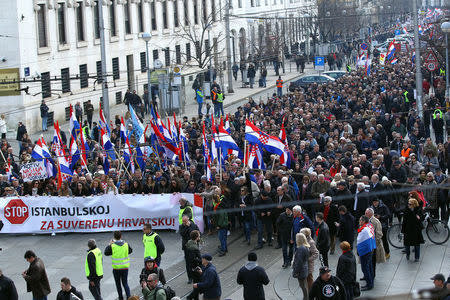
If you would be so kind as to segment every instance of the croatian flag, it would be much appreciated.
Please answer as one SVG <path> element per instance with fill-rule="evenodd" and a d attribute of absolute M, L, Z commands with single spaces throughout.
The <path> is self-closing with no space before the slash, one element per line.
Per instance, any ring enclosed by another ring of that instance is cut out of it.
<path fill-rule="evenodd" d="M 89 172 L 87 165 L 87 163 L 88 159 L 87 159 L 90 150 L 88 142 L 85 135 L 84 130 L 81 130 L 80 135 L 81 154 L 82 161 L 81 162 L 83 167 Z"/>
<path fill-rule="evenodd" d="M 418 28 L 419 34 L 422 34 L 423 33 L 422 26 L 419 24 Z"/>
<path fill-rule="evenodd" d="M 61 187 L 62 181 L 70 181 L 73 175 L 73 173 L 70 167 L 70 164 L 67 158 L 62 142 L 60 133 L 59 122 L 57 121 L 54 125 L 54 135 L 52 143 L 52 148 L 53 148 L 58 160 L 58 168 L 57 185 L 58 189 Z"/>
<path fill-rule="evenodd" d="M 395 52 L 395 44 L 394 46 L 395 40 L 393 40 L 389 45 L 387 51 L 387 60 L 389 60 L 394 56 Z"/>
<path fill-rule="evenodd" d="M 287 136 L 284 125 L 284 120 L 285 122 L 284 116 L 283 119 L 279 136 L 280 140 L 284 143 L 285 147 L 285 149 L 284 149 L 286 154 L 280 157 L 280 163 L 285 166 L 290 167 L 290 159 L 288 143 Z"/>
<path fill-rule="evenodd" d="M 395 59 L 391 60 L 390 64 L 391 62 L 391 65 L 395 65 L 398 61 L 398 59 L 397 58 L 393 58 Z"/>
<path fill-rule="evenodd" d="M 269 135 L 263 132 L 257 127 L 250 122 L 251 121 L 246 120 L 245 137 L 248 142 L 252 144 L 257 144 L 264 149 L 270 153 L 278 154 L 281 157 L 288 154 L 285 151 L 285 147 L 284 143 L 277 138 Z"/>
<path fill-rule="evenodd" d="M 99 113 L 100 117 L 99 124 L 102 130 L 104 130 L 108 135 L 109 137 L 111 134 L 110 129 L 108 125 L 104 116 L 102 108 L 100 107 Z"/>
<path fill-rule="evenodd" d="M 371 252 L 375 249 L 376 249 L 376 244 L 374 230 L 373 225 L 369 223 L 365 223 L 362 227 L 358 229 L 357 244 L 357 251 L 360 257 L 367 254 Z"/>
<path fill-rule="evenodd" d="M 127 136 L 125 125 L 123 117 L 121 117 L 120 135 L 121 141 L 122 139 L 124 143 L 125 143 Z"/>
<path fill-rule="evenodd" d="M 53 161 L 51 157 L 50 152 L 48 148 L 42 135 L 41 135 L 32 151 L 31 155 L 35 160 L 40 161 L 44 159 L 44 164 L 47 170 L 47 173 L 49 177 L 53 176 L 56 170 L 53 170 L 54 166 L 53 165 Z"/>
<path fill-rule="evenodd" d="M 257 143 L 252 145 L 250 145 L 251 150 L 248 156 L 247 163 L 248 167 L 252 169 L 265 169 L 265 167 L 261 151 Z"/>
<path fill-rule="evenodd" d="M 217 164 L 219 164 L 219 151 L 220 143 L 217 137 L 216 127 L 214 123 L 214 117 L 211 118 L 212 122 L 211 129 L 212 127 L 211 138 L 211 159 L 213 162 L 216 158 L 217 160 Z"/>
<path fill-rule="evenodd" d="M 207 178 L 208 181 L 212 181 L 211 168 L 211 158 L 209 149 L 208 145 L 208 141 L 206 137 L 205 130 L 205 122 L 203 122 L 203 152 L 204 156 L 205 170 Z"/>
<path fill-rule="evenodd" d="M 133 161 L 132 156 L 132 152 L 128 137 L 126 137 L 124 151 L 123 150 L 123 155 L 124 159 L 127 164 L 130 164 L 131 172 L 133 175 L 135 171 L 134 159 Z"/>
<path fill-rule="evenodd" d="M 189 163 L 188 146 L 187 138 L 181 125 L 181 121 L 179 121 L 179 147 L 181 154 L 181 160 L 183 160 Z"/>
<path fill-rule="evenodd" d="M 226 117 L 224 127 L 227 132 L 230 133 L 230 127 L 229 116 L 227 113 Z"/>
<path fill-rule="evenodd" d="M 219 127 L 219 135 L 220 147 L 222 148 L 222 152 L 228 154 L 232 154 L 236 156 L 237 157 L 239 153 L 240 149 L 234 140 L 229 134 L 227 130 L 224 127 L 222 121 Z"/>
<path fill-rule="evenodd" d="M 404 34 L 408 34 L 408 32 L 406 26 L 403 27 L 403 32 Z"/>
<path fill-rule="evenodd" d="M 103 149 L 105 150 L 106 156 L 108 156 L 113 160 L 117 159 L 116 158 L 113 145 L 112 144 L 107 133 L 101 127 L 101 140 Z"/>
<path fill-rule="evenodd" d="M 71 169 L 74 169 L 75 165 L 79 159 L 80 155 L 77 143 L 78 137 L 80 133 L 80 128 L 81 128 L 79 123 L 75 116 L 72 105 L 70 105 L 70 111 L 71 115 L 69 124 L 71 136 L 70 145 L 71 165 L 70 164 Z"/>

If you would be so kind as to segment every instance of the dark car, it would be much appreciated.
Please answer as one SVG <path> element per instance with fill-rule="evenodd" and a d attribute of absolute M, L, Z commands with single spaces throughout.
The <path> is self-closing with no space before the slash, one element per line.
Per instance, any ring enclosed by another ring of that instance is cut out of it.
<path fill-rule="evenodd" d="M 335 79 L 337 79 L 347 74 L 347 72 L 343 71 L 325 71 L 327 72 L 323 72 L 323 74 L 331 77 Z"/>
<path fill-rule="evenodd" d="M 335 81 L 335 79 L 329 76 L 325 75 L 322 75 L 316 74 L 314 75 L 306 75 L 295 81 L 291 82 L 289 86 L 289 90 L 292 92 L 298 87 L 305 87 L 311 84 L 315 83 L 320 84 L 325 83 L 331 81 Z"/>

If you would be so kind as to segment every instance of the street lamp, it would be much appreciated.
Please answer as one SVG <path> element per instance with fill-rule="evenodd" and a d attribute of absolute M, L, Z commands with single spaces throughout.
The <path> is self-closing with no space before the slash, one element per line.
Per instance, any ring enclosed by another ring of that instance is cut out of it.
<path fill-rule="evenodd" d="M 310 55 L 310 28 L 310 24 L 309 20 L 310 16 L 307 12 L 305 15 L 304 13 L 304 17 L 306 20 L 306 26 L 307 30 L 306 35 L 306 46 L 305 44 L 306 52 L 305 50 L 307 57 L 307 63 L 309 63 Z"/>
<path fill-rule="evenodd" d="M 146 51 L 147 75 L 147 82 L 148 100 L 150 102 L 152 100 L 151 81 L 150 62 L 149 57 L 149 51 L 148 44 L 152 37 L 150 33 L 142 33 L 142 34 L 141 38 L 145 41 L 146 45 Z"/>
<path fill-rule="evenodd" d="M 210 35 L 210 33 L 212 29 L 212 25 L 210 23 L 206 28 L 206 29 L 208 32 L 208 45 L 209 49 L 204 49 L 208 52 L 205 53 L 209 53 L 209 62 L 210 68 L 209 70 L 210 88 L 213 81 L 212 64 L 212 55 L 211 51 L 212 49 L 211 44 L 212 46 Z"/>
<path fill-rule="evenodd" d="M 448 33 L 450 33 L 450 22 L 443 22 L 441 25 L 441 30 L 445 33 L 446 53 L 446 92 L 445 97 L 447 102 L 450 94 L 449 87 L 449 64 L 448 45 Z"/>

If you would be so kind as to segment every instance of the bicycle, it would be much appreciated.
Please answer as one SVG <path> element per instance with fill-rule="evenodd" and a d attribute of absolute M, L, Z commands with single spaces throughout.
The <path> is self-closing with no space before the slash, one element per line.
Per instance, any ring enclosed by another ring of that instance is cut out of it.
<path fill-rule="evenodd" d="M 440 245 L 446 243 L 450 236 L 450 230 L 447 224 L 441 220 L 432 218 L 430 213 L 428 209 L 425 209 L 425 215 L 424 222 L 427 223 L 425 227 L 426 234 L 429 240 L 436 245 Z M 389 244 L 398 249 L 404 248 L 404 244 L 403 242 L 404 236 L 402 232 L 401 233 L 402 223 L 390 225 L 387 234 Z"/>

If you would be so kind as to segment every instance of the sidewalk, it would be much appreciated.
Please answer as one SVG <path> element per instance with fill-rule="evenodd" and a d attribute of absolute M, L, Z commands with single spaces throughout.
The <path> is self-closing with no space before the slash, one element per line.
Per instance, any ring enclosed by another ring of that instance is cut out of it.
<path fill-rule="evenodd" d="M 257 82 L 255 84 L 254 89 L 246 88 L 242 88 L 242 83 L 240 73 L 238 76 L 238 80 L 233 82 L 234 94 L 227 94 L 224 103 L 224 109 L 225 109 L 237 103 L 267 90 L 267 96 L 277 91 L 275 87 L 278 76 L 274 75 L 273 67 L 268 67 L 267 88 L 259 88 Z M 296 72 L 296 68 L 295 63 L 292 62 L 290 67 L 289 63 L 286 63 L 286 73 L 282 74 L 282 69 L 280 69 L 280 74 L 284 82 L 283 90 L 287 91 L 290 81 L 297 78 L 303 74 Z M 186 116 L 190 119 L 192 117 L 197 116 L 197 103 L 192 99 L 186 99 L 185 112 L 182 116 Z M 40 138 L 42 134 L 47 142 L 53 138 L 54 131 L 52 126 L 47 132 L 39 131 L 30 135 L 30 137 L 33 142 Z M 122 104 L 120 105 L 115 105 L 110 107 L 110 112 L 111 120 L 114 121 L 114 116 L 117 115 L 123 116 L 127 110 L 126 105 Z M 16 140 L 16 129 L 7 133 L 7 137 L 12 146 L 15 151 L 18 150 L 18 143 Z M 59 120 L 60 128 L 66 132 L 69 132 L 69 122 L 64 120 L 65 121 Z M 314 72 L 312 64 L 308 64 L 305 69 L 305 73 Z M 99 118 L 98 109 L 94 113 L 93 121 L 98 123 Z M 255 79 L 256 82 L 258 77 L 259 79 L 259 71 Z M 150 116 L 146 116 L 147 121 Z M 163 113 L 160 117 L 164 118 Z M 83 120 L 86 118 L 84 115 Z M 260 99 L 254 99 L 258 101 Z"/>
<path fill-rule="evenodd" d="M 447 276 L 450 269 L 450 256 L 449 241 L 443 245 L 435 245 L 427 241 L 424 245 L 421 245 L 421 255 L 420 262 L 416 263 L 406 260 L 405 255 L 401 253 L 401 249 L 396 249 L 391 247 L 391 258 L 385 263 L 381 264 L 377 264 L 376 272 L 375 285 L 374 289 L 366 292 L 362 292 L 362 296 L 384 299 L 412 299 L 409 295 L 410 291 L 426 288 L 432 288 L 433 284 L 430 278 L 437 273 L 441 273 Z M 272 273 L 278 268 L 273 285 L 275 292 L 279 298 L 285 300 L 298 299 L 302 292 L 296 279 L 291 276 L 292 269 L 280 269 L 279 264 L 268 270 Z M 341 252 L 337 247 L 335 255 L 329 255 L 329 262 L 332 275 L 336 274 L 337 261 Z M 357 264 L 357 280 L 363 276 L 361 270 L 361 265 Z M 314 278 L 317 278 L 318 274 L 319 262 L 316 260 L 315 267 Z M 393 297 L 395 295 L 399 296 Z"/>

